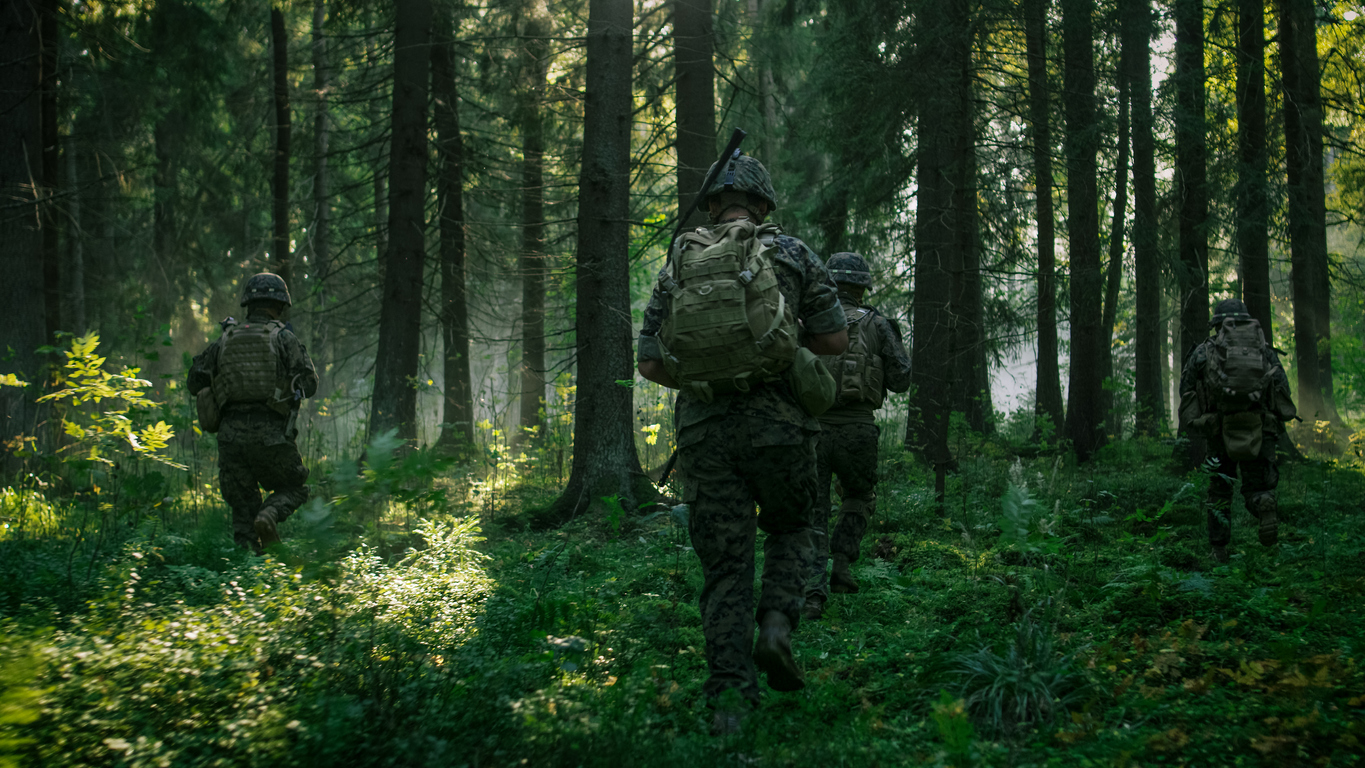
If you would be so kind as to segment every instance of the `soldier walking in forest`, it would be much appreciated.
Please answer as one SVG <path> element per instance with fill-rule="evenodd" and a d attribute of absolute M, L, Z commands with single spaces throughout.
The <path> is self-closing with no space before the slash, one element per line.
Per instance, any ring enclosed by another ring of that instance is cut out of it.
<path fill-rule="evenodd" d="M 235 543 L 256 552 L 279 541 L 278 526 L 309 498 L 308 474 L 295 443 L 297 412 L 302 399 L 314 395 L 319 380 L 304 346 L 286 324 L 291 301 L 285 281 L 273 273 L 261 273 L 249 278 L 240 304 L 248 310 L 246 320 L 225 319 L 222 335 L 194 359 L 188 377 L 189 389 L 199 398 L 201 423 L 207 431 L 218 433 L 220 491 L 231 509 Z M 270 492 L 263 505 L 260 488 Z"/>
<path fill-rule="evenodd" d="M 860 590 L 849 566 L 858 559 L 861 541 L 876 504 L 879 429 L 873 414 L 884 402 L 886 391 L 905 392 L 910 386 L 911 365 L 898 326 L 862 300 L 871 285 L 871 273 L 862 255 L 847 252 L 834 254 L 825 265 L 838 286 L 838 296 L 848 324 L 849 346 L 844 354 L 824 359 L 839 385 L 836 404 L 819 417 L 821 432 L 817 446 L 816 562 L 808 581 L 803 616 L 812 620 L 821 618 L 829 593 L 854 593 Z M 839 479 L 841 503 L 837 522 L 830 531 L 830 487 L 833 476 Z M 832 554 L 833 572 L 825 570 Z"/>
<path fill-rule="evenodd" d="M 1239 468 L 1242 482 L 1241 492 L 1249 512 L 1259 520 L 1258 539 L 1267 548 L 1278 543 L 1278 531 L 1276 442 L 1284 430 L 1284 423 L 1297 417 L 1287 378 L 1274 348 L 1265 341 L 1258 321 L 1251 318 L 1243 302 L 1231 298 L 1217 303 L 1209 326 L 1216 332 L 1191 352 L 1181 372 L 1180 420 L 1209 439 L 1208 465 L 1212 471 L 1207 497 L 1207 517 L 1212 556 L 1217 562 L 1227 562 L 1231 535 L 1231 503 Z"/>
<path fill-rule="evenodd" d="M 691 541 L 702 565 L 704 584 L 700 600 L 709 676 L 703 688 L 709 705 L 716 709 L 713 732 L 738 732 L 743 713 L 732 711 L 719 697 L 732 689 L 751 705 L 760 700 L 756 669 L 766 673 L 769 686 L 782 692 L 802 689 L 805 680 L 791 653 L 791 634 L 800 621 L 807 575 L 813 568 L 812 518 L 816 494 L 814 449 L 820 423 L 802 406 L 805 377 L 793 373 L 793 361 L 810 354 L 841 354 L 847 346 L 846 321 L 832 281 L 820 260 L 804 243 L 763 220 L 776 206 L 776 195 L 763 164 L 736 151 L 712 169 L 702 195 L 711 223 L 676 239 L 647 309 L 638 347 L 639 371 L 646 379 L 680 390 L 675 411 L 679 466 L 684 479 Z M 767 533 L 761 591 L 755 611 L 753 588 L 757 529 Z M 802 336 L 808 352 L 796 349 Z"/>

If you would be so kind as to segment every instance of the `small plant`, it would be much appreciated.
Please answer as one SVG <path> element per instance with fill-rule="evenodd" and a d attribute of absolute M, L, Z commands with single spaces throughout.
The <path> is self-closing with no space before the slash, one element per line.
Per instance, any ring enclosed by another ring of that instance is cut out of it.
<path fill-rule="evenodd" d="M 951 664 L 951 673 L 958 681 L 957 689 L 972 716 L 995 735 L 1010 736 L 1030 727 L 1048 725 L 1072 703 L 1076 701 L 1085 688 L 1085 681 L 1074 663 L 1073 656 L 1060 654 L 1056 651 L 1051 631 L 1025 616 L 1017 625 L 1016 636 L 1000 654 L 988 645 L 973 652 L 961 654 Z"/>

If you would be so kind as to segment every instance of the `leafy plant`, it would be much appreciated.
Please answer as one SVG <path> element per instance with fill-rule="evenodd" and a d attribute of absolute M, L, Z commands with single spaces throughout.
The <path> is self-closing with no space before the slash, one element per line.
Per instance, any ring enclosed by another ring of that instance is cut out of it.
<path fill-rule="evenodd" d="M 1012 735 L 1028 727 L 1049 724 L 1070 704 L 1078 700 L 1086 685 L 1072 655 L 1059 654 L 1055 646 L 1051 630 L 1038 624 L 1026 616 L 1017 623 L 1015 636 L 1000 654 L 988 644 L 972 652 L 959 655 L 950 666 L 951 673 L 957 680 L 957 692 L 964 698 L 968 711 L 991 732 L 1003 736 Z"/>

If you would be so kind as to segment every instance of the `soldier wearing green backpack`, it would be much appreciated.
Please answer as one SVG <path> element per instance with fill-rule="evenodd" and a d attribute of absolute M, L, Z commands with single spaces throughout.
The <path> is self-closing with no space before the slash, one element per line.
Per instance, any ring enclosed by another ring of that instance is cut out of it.
<path fill-rule="evenodd" d="M 832 255 L 826 265 L 836 283 L 840 301 L 849 326 L 849 347 L 843 354 L 824 359 L 838 383 L 836 404 L 819 417 L 822 429 L 817 448 L 816 566 L 808 580 L 804 618 L 819 619 L 830 592 L 851 593 L 860 590 L 849 566 L 858 559 L 861 541 L 876 504 L 879 429 L 873 414 L 884 402 L 886 391 L 904 392 L 910 387 L 911 364 L 897 325 L 862 300 L 872 284 L 871 273 L 861 254 L 845 252 Z M 830 484 L 835 475 L 839 478 L 841 502 L 838 518 L 831 531 Z M 825 570 L 832 557 L 832 574 Z"/>
<path fill-rule="evenodd" d="M 807 576 L 813 566 L 812 516 L 816 495 L 814 447 L 820 427 L 814 414 L 822 405 L 794 370 L 824 371 L 812 354 L 840 354 L 847 346 L 846 320 L 824 263 L 802 242 L 763 221 L 777 205 L 769 175 L 761 163 L 736 151 L 710 172 L 702 197 L 711 224 L 683 234 L 674 242 L 647 309 L 638 347 L 639 371 L 646 379 L 680 390 L 675 407 L 679 466 L 689 509 L 689 531 L 705 580 L 700 602 L 709 672 L 703 691 L 712 707 L 731 689 L 753 704 L 759 700 L 757 671 L 766 672 L 769 686 L 782 692 L 802 688 L 805 680 L 791 653 L 791 633 L 800 621 Z M 753 589 L 757 530 L 766 532 L 761 592 L 755 605 Z M 738 731 L 741 714 L 718 707 L 712 729 L 718 732 Z"/>
<path fill-rule="evenodd" d="M 1265 341 L 1259 323 L 1251 317 L 1242 301 L 1229 299 L 1217 303 L 1209 326 L 1216 333 L 1192 350 L 1181 372 L 1180 422 L 1209 439 L 1207 465 L 1213 472 L 1208 489 L 1207 517 L 1212 556 L 1217 562 L 1228 562 L 1227 546 L 1231 543 L 1231 502 L 1239 470 L 1247 510 L 1258 519 L 1258 539 L 1267 548 L 1278 543 L 1278 530 L 1276 442 L 1286 422 L 1297 417 L 1288 381 L 1275 350 Z"/>

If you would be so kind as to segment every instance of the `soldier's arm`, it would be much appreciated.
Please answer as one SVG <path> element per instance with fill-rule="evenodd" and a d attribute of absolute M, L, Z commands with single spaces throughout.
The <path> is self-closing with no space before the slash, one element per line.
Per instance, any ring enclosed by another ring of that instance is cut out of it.
<path fill-rule="evenodd" d="M 319 380 L 314 366 L 303 343 L 290 330 L 283 330 L 280 334 L 282 357 L 288 378 L 301 389 L 305 397 L 312 397 L 316 392 L 319 384 Z"/>
<path fill-rule="evenodd" d="M 1205 348 L 1202 343 L 1193 350 L 1182 369 L 1180 383 L 1180 394 L 1179 417 L 1182 425 L 1188 425 L 1204 415 L 1206 405 L 1199 383 L 1203 375 L 1203 368 L 1208 363 Z"/>
<path fill-rule="evenodd" d="M 637 369 L 644 378 L 671 388 L 677 388 L 677 384 L 668 373 L 662 363 L 662 349 L 658 337 L 663 321 L 667 314 L 667 308 L 662 299 L 657 283 L 644 314 L 644 322 L 637 345 Z"/>
<path fill-rule="evenodd" d="M 911 362 L 902 342 L 900 334 L 892 321 L 876 313 L 872 319 L 878 326 L 880 344 L 879 353 L 883 362 L 883 384 L 888 391 L 899 393 L 907 391 L 911 383 Z"/>
<path fill-rule="evenodd" d="M 847 350 L 848 344 L 847 322 L 844 311 L 838 299 L 837 289 L 832 278 L 817 255 L 800 240 L 784 236 L 779 239 L 779 246 L 788 261 L 799 265 L 802 275 L 801 301 L 796 313 L 807 335 L 806 346 L 814 353 L 820 355 L 838 355 Z"/>
<path fill-rule="evenodd" d="M 201 390 L 212 385 L 212 378 L 217 366 L 217 360 L 221 341 L 216 339 L 202 352 L 193 358 L 187 379 L 187 385 L 191 394 L 196 394 Z"/>

